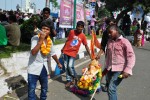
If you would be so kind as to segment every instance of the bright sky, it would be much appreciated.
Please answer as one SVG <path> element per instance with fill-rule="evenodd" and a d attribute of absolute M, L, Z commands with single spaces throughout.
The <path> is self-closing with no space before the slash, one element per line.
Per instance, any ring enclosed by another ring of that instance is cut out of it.
<path fill-rule="evenodd" d="M 0 0 L 0 9 L 6 10 L 4 9 L 8 10 L 12 10 L 10 9 L 15 10 L 16 10 L 16 6 L 18 3 L 20 7 L 21 5 L 21 1 L 22 1 L 22 5 L 24 9 L 25 7 L 25 0 L 4 0 Z M 42 10 L 45 6 L 45 0 L 31 0 L 31 4 L 32 3 L 34 2 L 36 5 L 36 9 L 41 9 Z M 59 1 L 61 0 L 57 0 Z"/>

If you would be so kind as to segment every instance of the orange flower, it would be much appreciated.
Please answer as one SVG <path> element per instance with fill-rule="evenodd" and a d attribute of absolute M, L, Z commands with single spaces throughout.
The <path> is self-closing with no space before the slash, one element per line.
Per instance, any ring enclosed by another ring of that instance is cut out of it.
<path fill-rule="evenodd" d="M 44 42 L 44 40 L 41 46 L 40 50 L 43 56 L 44 55 L 45 56 L 49 54 L 51 49 L 52 43 L 52 39 L 51 41 L 50 36 L 48 36 L 47 39 L 47 46 Z M 37 35 L 40 37 L 40 34 Z"/>

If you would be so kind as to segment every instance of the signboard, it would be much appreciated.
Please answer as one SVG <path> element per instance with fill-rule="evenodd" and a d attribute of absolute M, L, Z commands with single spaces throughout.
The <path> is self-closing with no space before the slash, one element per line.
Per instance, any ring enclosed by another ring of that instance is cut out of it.
<path fill-rule="evenodd" d="M 83 4 L 77 4 L 76 11 L 76 22 L 80 21 L 84 21 L 84 13 Z"/>
<path fill-rule="evenodd" d="M 90 2 L 90 4 L 93 8 L 94 7 L 96 6 L 96 2 Z"/>
<path fill-rule="evenodd" d="M 142 19 L 142 16 L 144 12 L 141 6 L 138 6 L 134 8 L 131 14 L 131 16 L 130 14 L 132 21 L 135 17 L 137 19 L 139 19 L 137 18 Z"/>
<path fill-rule="evenodd" d="M 86 19 L 89 20 L 91 19 L 90 13 L 90 9 L 86 9 Z"/>
<path fill-rule="evenodd" d="M 73 8 L 72 10 L 73 6 L 72 0 L 61 0 L 60 7 L 60 20 L 59 24 L 60 22 L 59 26 L 63 28 L 72 28 L 73 24 Z"/>
<path fill-rule="evenodd" d="M 60 20 L 59 24 L 60 22 L 59 26 L 62 28 L 73 28 L 73 23 L 74 11 L 74 7 L 73 0 L 61 0 L 60 7 Z M 84 21 L 84 11 L 83 4 L 82 3 L 78 3 L 76 6 L 76 22 L 79 21 Z"/>

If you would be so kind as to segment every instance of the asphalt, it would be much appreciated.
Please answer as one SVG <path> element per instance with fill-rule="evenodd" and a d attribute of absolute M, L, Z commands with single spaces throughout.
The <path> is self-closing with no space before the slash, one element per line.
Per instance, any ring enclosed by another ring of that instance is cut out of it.
<path fill-rule="evenodd" d="M 150 84 L 150 77 L 149 79 L 150 73 L 150 42 L 147 42 L 144 47 L 136 48 L 138 47 L 133 47 L 135 52 L 136 58 L 136 63 L 134 68 L 133 69 L 133 76 L 129 77 L 128 79 L 124 79 L 118 88 L 118 100 L 150 100 L 150 94 L 149 96 L 150 91 L 150 87 L 149 82 Z M 66 79 L 65 78 L 65 74 L 60 75 L 62 76 L 55 76 L 51 79 L 49 79 L 49 87 L 47 95 L 48 96 L 47 100 L 90 100 L 91 96 L 83 97 L 85 96 L 78 95 L 73 93 L 69 90 L 65 88 Z M 26 85 L 15 90 L 10 94 L 6 95 L 5 96 L 10 96 L 5 100 L 28 100 L 27 97 L 27 89 Z M 81 76 L 81 70 L 83 67 L 87 67 L 90 61 L 88 56 L 87 56 L 82 59 L 76 60 L 75 64 L 77 73 L 78 73 L 79 77 Z M 108 97 L 106 92 L 99 92 L 101 93 L 96 93 L 94 97 L 95 100 L 108 100 Z M 36 90 L 37 98 L 37 100 L 39 100 L 40 90 L 40 86 L 38 86 Z M 102 56 L 100 62 L 103 66 L 104 64 L 104 56 Z M 3 95 L 3 97 L 0 98 L 0 100 L 3 100 L 4 96 Z M 105 80 L 103 80 L 103 83 L 105 83 Z M 14 98 L 11 98 L 12 97 Z M 14 99 L 15 98 L 17 99 Z"/>

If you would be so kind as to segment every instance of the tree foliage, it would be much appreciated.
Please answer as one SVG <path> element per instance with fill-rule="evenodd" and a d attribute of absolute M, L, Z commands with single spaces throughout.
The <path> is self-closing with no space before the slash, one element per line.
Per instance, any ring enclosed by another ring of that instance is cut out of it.
<path fill-rule="evenodd" d="M 101 9 L 99 9 L 98 12 L 98 18 L 102 18 L 108 16 L 109 17 L 110 16 L 110 12 L 105 8 Z"/>
<path fill-rule="evenodd" d="M 58 1 L 56 0 L 50 0 L 50 1 L 52 4 L 54 8 L 58 8 L 59 6 Z"/>
<path fill-rule="evenodd" d="M 144 11 L 144 15 L 148 13 L 149 11 L 150 13 L 150 0 L 105 0 L 106 6 L 105 5 L 106 9 L 107 9 L 111 12 L 120 10 L 121 12 L 119 16 L 117 18 L 118 21 L 121 17 L 123 17 L 124 14 L 128 12 L 133 10 L 133 8 L 139 5 L 141 5 Z"/>
<path fill-rule="evenodd" d="M 31 19 L 25 21 L 21 26 L 20 28 L 21 30 L 21 42 L 24 43 L 30 44 L 31 38 L 34 34 L 34 30 L 35 26 L 38 27 L 40 27 L 41 20 L 40 17 L 35 15 L 36 16 L 32 16 L 32 18 L 29 18 Z"/>

